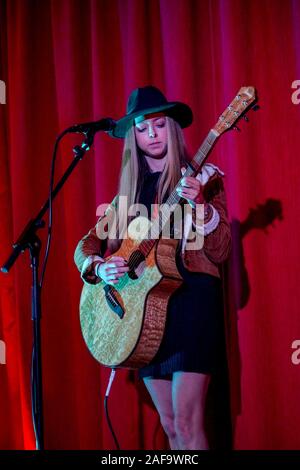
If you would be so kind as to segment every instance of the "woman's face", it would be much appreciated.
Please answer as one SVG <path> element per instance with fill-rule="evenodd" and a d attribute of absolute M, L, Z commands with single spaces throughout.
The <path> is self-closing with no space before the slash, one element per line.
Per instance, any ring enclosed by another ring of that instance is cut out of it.
<path fill-rule="evenodd" d="M 166 120 L 165 116 L 158 116 L 135 123 L 135 131 L 136 141 L 139 148 L 140 148 L 144 155 L 154 158 L 161 158 L 165 156 L 167 152 L 167 131 Z"/>

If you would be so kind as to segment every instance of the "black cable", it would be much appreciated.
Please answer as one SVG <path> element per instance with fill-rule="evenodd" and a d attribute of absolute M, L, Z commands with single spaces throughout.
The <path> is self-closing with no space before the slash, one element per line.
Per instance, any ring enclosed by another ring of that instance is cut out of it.
<path fill-rule="evenodd" d="M 44 257 L 41 270 L 40 283 L 40 290 L 42 287 L 43 281 L 45 273 L 50 247 L 52 231 L 52 205 L 54 180 L 55 168 L 57 153 L 58 145 L 63 136 L 67 133 L 67 129 L 57 136 L 55 143 L 52 156 L 50 172 L 49 196 L 49 207 L 48 228 L 48 232 L 47 243 Z"/>
<path fill-rule="evenodd" d="M 120 446 L 118 442 L 117 438 L 113 429 L 109 415 L 108 406 L 108 399 L 111 385 L 114 379 L 116 369 L 112 369 L 110 376 L 109 381 L 105 395 L 104 401 L 104 405 L 106 420 L 110 431 L 112 436 L 117 450 L 120 450 Z"/>

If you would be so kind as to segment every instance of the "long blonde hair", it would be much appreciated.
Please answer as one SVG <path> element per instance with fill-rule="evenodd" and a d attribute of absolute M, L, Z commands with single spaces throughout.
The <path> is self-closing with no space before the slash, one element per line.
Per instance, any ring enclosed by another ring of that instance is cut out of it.
<path fill-rule="evenodd" d="M 132 205 L 138 202 L 140 193 L 143 183 L 145 174 L 149 168 L 147 162 L 137 145 L 136 140 L 134 126 L 132 126 L 127 133 L 125 138 L 122 156 L 122 164 L 119 179 L 118 195 L 126 197 L 128 208 Z M 161 204 L 164 200 L 173 190 L 181 177 L 181 167 L 186 165 L 187 156 L 186 147 L 182 130 L 178 123 L 171 118 L 166 116 L 167 136 L 167 153 L 166 164 L 158 180 L 157 199 L 158 204 Z M 121 239 L 128 225 L 128 215 L 124 212 L 120 211 L 118 215 L 118 233 Z"/>

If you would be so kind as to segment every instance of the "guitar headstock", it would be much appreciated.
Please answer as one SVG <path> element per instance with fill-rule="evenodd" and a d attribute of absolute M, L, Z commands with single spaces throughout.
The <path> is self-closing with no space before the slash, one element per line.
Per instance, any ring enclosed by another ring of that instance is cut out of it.
<path fill-rule="evenodd" d="M 213 129 L 216 132 L 220 135 L 226 131 L 232 128 L 237 121 L 243 116 L 248 109 L 252 107 L 254 103 L 257 99 L 255 89 L 254 87 L 242 87 L 238 93 L 230 104 L 222 114 Z"/>

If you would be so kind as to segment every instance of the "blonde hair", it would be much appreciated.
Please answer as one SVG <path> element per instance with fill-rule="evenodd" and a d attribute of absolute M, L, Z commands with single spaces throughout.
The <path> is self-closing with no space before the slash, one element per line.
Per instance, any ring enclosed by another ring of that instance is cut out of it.
<path fill-rule="evenodd" d="M 118 196 L 126 196 L 128 207 L 138 202 L 140 193 L 144 180 L 144 176 L 149 168 L 146 160 L 137 145 L 134 126 L 132 126 L 127 133 L 125 138 L 122 156 L 122 163 L 119 180 Z M 157 197 L 158 204 L 162 203 L 175 187 L 181 176 L 181 167 L 186 166 L 187 154 L 183 133 L 178 123 L 171 118 L 166 116 L 167 136 L 167 156 L 165 166 L 158 180 Z M 118 228 L 119 237 L 122 238 L 127 227 L 128 221 L 128 215 L 121 210 L 119 213 Z"/>

